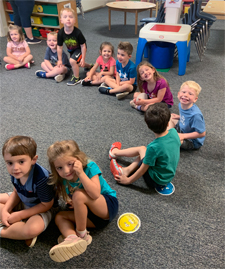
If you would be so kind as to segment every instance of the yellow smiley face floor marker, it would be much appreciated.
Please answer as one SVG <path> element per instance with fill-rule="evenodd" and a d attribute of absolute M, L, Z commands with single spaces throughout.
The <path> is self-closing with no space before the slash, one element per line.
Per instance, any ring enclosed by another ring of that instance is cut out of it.
<path fill-rule="evenodd" d="M 131 213 L 123 213 L 118 219 L 117 223 L 120 230 L 125 233 L 133 233 L 137 231 L 140 227 L 141 226 L 141 222 L 140 220 L 135 214 Z"/>

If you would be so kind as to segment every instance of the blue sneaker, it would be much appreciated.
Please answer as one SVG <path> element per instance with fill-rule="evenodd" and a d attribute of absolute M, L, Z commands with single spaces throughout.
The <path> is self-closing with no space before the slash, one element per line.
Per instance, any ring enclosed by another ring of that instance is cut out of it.
<path fill-rule="evenodd" d="M 175 189 L 174 185 L 170 182 L 170 183 L 167 184 L 169 185 L 162 187 L 158 187 L 154 189 L 159 193 L 159 194 L 167 196 L 172 194 L 175 190 Z"/>
<path fill-rule="evenodd" d="M 100 86 L 98 89 L 100 93 L 110 95 L 109 91 L 111 88 L 107 86 Z"/>
<path fill-rule="evenodd" d="M 35 75 L 38 77 L 42 78 L 46 78 L 46 72 L 41 70 L 39 70 L 35 72 Z"/>

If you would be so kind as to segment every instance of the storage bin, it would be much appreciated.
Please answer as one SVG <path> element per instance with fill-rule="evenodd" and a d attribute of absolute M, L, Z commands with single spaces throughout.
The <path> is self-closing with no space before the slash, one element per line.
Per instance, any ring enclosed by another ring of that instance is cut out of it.
<path fill-rule="evenodd" d="M 36 13 L 38 12 L 37 5 L 34 5 L 33 11 L 31 12 Z"/>
<path fill-rule="evenodd" d="M 42 24 L 42 19 L 40 17 L 32 16 L 31 17 L 31 23 L 38 24 Z"/>
<path fill-rule="evenodd" d="M 50 5 L 42 5 L 43 9 L 43 13 L 48 14 L 53 14 L 57 15 L 58 14 L 57 5 L 52 5 L 48 4 Z"/>
<path fill-rule="evenodd" d="M 14 21 L 14 15 L 13 14 L 9 14 L 10 20 L 10 21 Z"/>
<path fill-rule="evenodd" d="M 167 42 L 164 42 L 156 41 L 154 42 L 150 42 L 149 45 L 149 50 L 150 48 L 149 55 L 149 61 L 155 68 L 160 69 L 165 69 L 170 68 L 173 64 L 174 52 L 175 48 L 175 44 Z"/>
<path fill-rule="evenodd" d="M 6 2 L 7 9 L 9 10 L 13 10 L 11 4 L 8 2 Z"/>
<path fill-rule="evenodd" d="M 47 38 L 47 34 L 51 32 L 50 30 L 40 29 L 39 31 L 41 35 L 43 38 Z"/>
<path fill-rule="evenodd" d="M 59 26 L 59 21 L 57 17 L 42 17 L 43 23 L 44 25 L 55 26 Z"/>
<path fill-rule="evenodd" d="M 32 31 L 33 36 L 40 37 L 41 35 L 41 34 L 37 28 L 33 28 Z"/>

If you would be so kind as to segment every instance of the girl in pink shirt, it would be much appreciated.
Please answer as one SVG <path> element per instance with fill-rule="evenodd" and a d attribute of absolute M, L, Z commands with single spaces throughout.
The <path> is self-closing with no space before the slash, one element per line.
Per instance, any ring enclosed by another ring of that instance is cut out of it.
<path fill-rule="evenodd" d="M 116 62 L 114 58 L 113 57 L 114 52 L 114 48 L 110 42 L 103 42 L 100 47 L 99 51 L 100 55 L 97 59 L 96 62 L 89 72 L 88 71 L 86 78 L 80 83 L 84 86 L 95 86 L 100 85 L 100 84 L 105 82 L 106 77 L 115 77 L 116 75 Z M 100 68 L 100 72 L 96 72 L 96 71 L 99 66 Z"/>
<path fill-rule="evenodd" d="M 30 52 L 30 49 L 26 41 L 21 27 L 14 25 L 9 25 L 9 30 L 7 36 L 7 40 L 8 40 L 6 52 L 7 56 L 6 56 L 2 59 L 7 63 L 4 67 L 8 70 L 10 70 L 19 68 L 23 66 L 27 68 L 30 68 L 30 62 L 32 61 L 33 57 Z"/>

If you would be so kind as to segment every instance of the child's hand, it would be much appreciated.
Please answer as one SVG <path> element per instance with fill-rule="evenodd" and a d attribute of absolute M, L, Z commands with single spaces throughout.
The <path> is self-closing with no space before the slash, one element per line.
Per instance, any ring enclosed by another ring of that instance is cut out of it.
<path fill-rule="evenodd" d="M 7 211 L 2 211 L 2 214 L 1 219 L 3 224 L 8 227 L 10 226 L 10 222 L 9 224 L 8 220 L 11 214 Z"/>
<path fill-rule="evenodd" d="M 119 176 L 120 175 L 117 175 L 114 177 L 115 179 L 119 184 L 128 185 L 130 184 L 130 182 L 127 176 L 123 175 Z"/>
<path fill-rule="evenodd" d="M 22 56 L 20 56 L 17 58 L 20 63 L 22 63 L 24 59 L 24 57 Z"/>
<path fill-rule="evenodd" d="M 57 67 L 62 67 L 62 61 L 58 60 L 57 65 Z"/>
<path fill-rule="evenodd" d="M 8 223 L 11 224 L 16 223 L 14 222 L 18 222 L 22 220 L 21 216 L 20 211 L 16 212 L 12 212 L 9 217 L 8 219 Z"/>
<path fill-rule="evenodd" d="M 85 76 L 87 77 L 84 79 L 87 83 L 87 81 L 91 81 L 91 79 L 92 81 L 91 76 L 87 75 L 89 76 Z"/>
<path fill-rule="evenodd" d="M 99 82 L 102 77 L 102 73 L 101 72 L 97 74 L 96 77 L 97 81 L 98 80 Z"/>
<path fill-rule="evenodd" d="M 68 198 L 66 202 L 67 206 L 71 209 L 73 208 L 72 200 Z"/>
<path fill-rule="evenodd" d="M 176 119 L 179 120 L 180 118 L 180 116 L 174 113 L 171 113 L 171 117 L 172 119 Z"/>
<path fill-rule="evenodd" d="M 85 62 L 83 58 L 82 58 L 79 64 L 80 67 L 85 67 Z"/>
<path fill-rule="evenodd" d="M 81 162 L 77 159 L 74 163 L 73 169 L 74 169 L 78 177 L 80 176 L 80 173 L 81 175 L 84 171 L 83 170 L 83 166 Z"/>
<path fill-rule="evenodd" d="M 135 99 L 134 98 L 134 103 L 137 105 L 145 105 L 145 99 L 138 99 L 138 101 Z"/>

